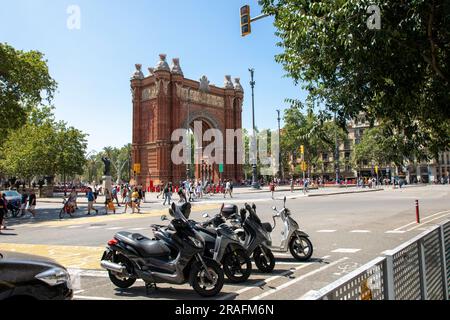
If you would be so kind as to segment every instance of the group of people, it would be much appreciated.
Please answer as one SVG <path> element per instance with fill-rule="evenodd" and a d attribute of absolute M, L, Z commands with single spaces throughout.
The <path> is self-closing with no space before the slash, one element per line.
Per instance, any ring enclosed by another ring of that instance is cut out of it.
<path fill-rule="evenodd" d="M 114 203 L 116 201 L 117 207 L 121 207 L 121 204 L 125 206 L 123 213 L 127 213 L 128 208 L 131 208 L 133 214 L 137 211 L 139 214 L 141 211 L 141 203 L 145 201 L 145 190 L 141 188 L 137 187 L 132 187 L 128 185 L 124 185 L 120 186 L 114 186 L 110 191 L 107 189 L 104 190 L 104 194 L 105 198 L 104 207 L 107 216 L 111 210 L 116 215 L 116 207 Z M 93 188 L 88 188 L 87 196 L 88 202 L 88 211 L 87 215 L 90 215 L 92 210 L 98 214 L 98 209 L 94 208 L 94 203 L 96 202 L 98 194 L 91 189 Z M 120 202 L 118 197 L 120 193 L 122 197 L 122 201 Z"/>
<path fill-rule="evenodd" d="M 171 181 L 166 183 L 162 182 L 159 187 L 160 192 L 157 196 L 158 200 L 161 196 L 164 200 L 163 205 L 171 205 L 173 193 L 176 191 L 179 197 L 179 202 L 182 203 L 192 202 L 196 199 L 202 199 L 205 195 L 209 195 L 222 193 L 225 199 L 228 194 L 232 199 L 233 189 L 233 182 L 230 180 L 220 181 L 217 185 L 209 182 L 203 182 L 199 180 L 191 181 L 193 180 L 187 180 L 180 183 L 179 187 L 174 187 Z"/>
<path fill-rule="evenodd" d="M 36 216 L 36 210 L 35 212 L 37 196 L 33 190 L 29 192 L 27 190 L 23 190 L 21 194 L 20 208 L 19 209 L 18 217 L 24 217 L 27 211 L 31 214 L 30 216 L 33 220 Z M 2 233 L 1 230 L 6 230 L 7 228 L 5 218 L 9 209 L 8 206 L 8 202 L 4 193 L 0 192 L 0 234 Z"/>

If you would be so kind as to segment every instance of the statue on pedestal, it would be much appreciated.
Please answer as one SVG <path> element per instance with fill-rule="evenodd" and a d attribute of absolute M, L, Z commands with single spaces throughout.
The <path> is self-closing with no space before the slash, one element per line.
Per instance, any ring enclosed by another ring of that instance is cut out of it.
<path fill-rule="evenodd" d="M 102 160 L 105 166 L 104 172 L 104 176 L 111 176 L 111 163 L 110 159 L 106 157 L 102 157 Z"/>

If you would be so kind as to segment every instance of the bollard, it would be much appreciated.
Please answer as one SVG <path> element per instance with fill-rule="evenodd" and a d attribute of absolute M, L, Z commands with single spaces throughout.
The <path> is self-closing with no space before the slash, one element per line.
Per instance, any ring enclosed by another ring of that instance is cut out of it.
<path fill-rule="evenodd" d="M 420 217 L 419 204 L 419 200 L 416 200 L 416 219 L 418 224 L 422 223 L 420 221 Z"/>

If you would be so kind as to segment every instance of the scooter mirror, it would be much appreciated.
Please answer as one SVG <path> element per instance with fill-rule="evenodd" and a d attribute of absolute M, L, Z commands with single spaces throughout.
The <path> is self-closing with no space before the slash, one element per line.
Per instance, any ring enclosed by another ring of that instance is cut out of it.
<path fill-rule="evenodd" d="M 254 203 L 252 206 L 253 211 L 254 210 L 256 210 L 256 205 Z"/>
<path fill-rule="evenodd" d="M 204 215 L 203 213 L 203 218 L 209 218 L 209 214 L 205 213 Z"/>
<path fill-rule="evenodd" d="M 161 220 L 163 221 L 167 221 L 168 219 L 166 215 L 162 215 L 164 216 L 161 216 Z"/>
<path fill-rule="evenodd" d="M 272 207 L 273 211 L 277 211 L 277 209 L 274 205 L 274 207 Z"/>
<path fill-rule="evenodd" d="M 286 205 L 286 201 L 287 199 L 285 195 L 284 200 L 284 207 Z"/>

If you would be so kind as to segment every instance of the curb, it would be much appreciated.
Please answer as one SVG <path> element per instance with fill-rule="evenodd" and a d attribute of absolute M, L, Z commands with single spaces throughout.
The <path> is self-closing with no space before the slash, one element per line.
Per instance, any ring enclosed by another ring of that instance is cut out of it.
<path fill-rule="evenodd" d="M 340 192 L 324 194 L 313 194 L 307 195 L 308 197 L 312 197 L 329 196 L 346 194 L 365 193 L 374 192 L 386 191 L 383 189 L 375 189 L 377 190 L 372 190 L 356 191 L 352 191 Z"/>

